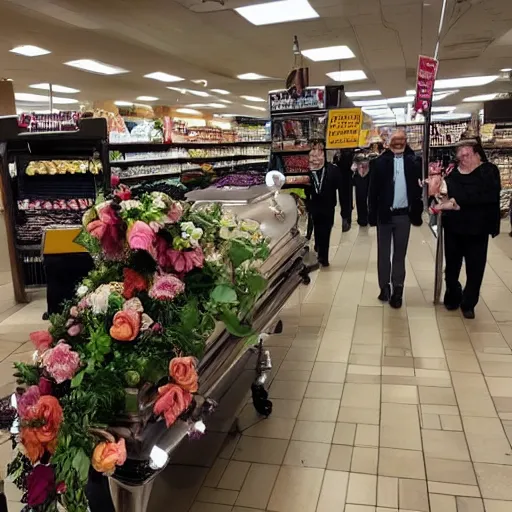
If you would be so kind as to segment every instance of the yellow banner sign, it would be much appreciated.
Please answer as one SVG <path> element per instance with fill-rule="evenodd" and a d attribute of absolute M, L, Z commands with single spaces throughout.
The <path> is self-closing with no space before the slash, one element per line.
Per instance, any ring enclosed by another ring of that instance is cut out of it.
<path fill-rule="evenodd" d="M 363 116 L 360 108 L 347 108 L 343 109 L 329 110 L 327 133 L 326 149 L 334 149 L 357 148 L 359 145 L 361 128 Z"/>
<path fill-rule="evenodd" d="M 75 242 L 76 237 L 81 233 L 81 227 L 64 227 L 62 228 L 47 229 L 44 234 L 42 252 L 44 255 L 55 254 L 62 254 L 79 253 L 88 252 L 85 248 Z"/>

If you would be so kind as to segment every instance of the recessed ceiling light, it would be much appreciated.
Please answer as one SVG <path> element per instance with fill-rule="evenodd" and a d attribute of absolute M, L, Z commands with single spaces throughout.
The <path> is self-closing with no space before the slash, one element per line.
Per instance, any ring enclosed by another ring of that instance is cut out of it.
<path fill-rule="evenodd" d="M 307 0 L 282 0 L 263 3 L 237 8 L 234 10 L 237 12 L 251 23 L 255 25 L 262 25 L 273 24 L 306 19 L 318 18 L 319 14 L 311 7 Z"/>
<path fill-rule="evenodd" d="M 132 102 L 119 100 L 120 101 L 116 101 L 113 103 L 117 106 L 133 106 L 133 104 Z"/>
<path fill-rule="evenodd" d="M 483 102 L 493 100 L 498 96 L 498 93 L 489 93 L 491 94 L 486 94 L 473 96 L 469 97 L 463 99 L 463 102 Z"/>
<path fill-rule="evenodd" d="M 301 51 L 302 55 L 313 61 L 327 61 L 345 59 L 350 59 L 355 57 L 354 53 L 350 49 L 348 46 L 342 45 L 340 46 L 335 46 L 311 49 Z"/>
<path fill-rule="evenodd" d="M 217 94 L 224 95 L 229 95 L 230 93 L 229 91 L 221 89 L 211 89 L 211 91 Z"/>
<path fill-rule="evenodd" d="M 268 79 L 269 77 L 255 73 L 244 73 L 246 74 L 237 75 L 237 78 L 243 80 L 255 80 Z"/>
<path fill-rule="evenodd" d="M 327 73 L 326 75 L 335 81 L 342 82 L 354 81 L 363 80 L 367 79 L 365 72 L 361 70 L 351 70 L 349 71 L 338 71 Z"/>
<path fill-rule="evenodd" d="M 346 92 L 345 93 L 346 96 L 350 98 L 355 97 L 365 97 L 378 96 L 382 94 L 380 90 L 365 90 L 367 91 Z"/>
<path fill-rule="evenodd" d="M 440 79 L 436 80 L 435 85 L 435 89 L 447 89 L 461 87 L 469 87 L 480 86 L 488 84 L 496 80 L 500 76 L 496 75 L 491 75 L 487 76 L 483 76 L 467 77 L 448 79 Z"/>
<path fill-rule="evenodd" d="M 250 109 L 262 111 L 266 111 L 266 108 L 250 105 L 246 105 L 244 104 L 243 106 Z"/>
<path fill-rule="evenodd" d="M 67 93 L 71 94 L 80 92 L 80 90 L 68 87 L 55 84 L 52 84 L 52 90 L 53 92 L 62 93 Z M 37 84 L 33 84 L 29 86 L 31 88 L 45 90 L 50 90 L 50 84 L 48 83 L 41 83 Z"/>
<path fill-rule="evenodd" d="M 122 68 L 114 66 L 109 65 L 95 60 L 87 59 L 81 59 L 79 60 L 70 61 L 65 63 L 66 65 L 80 69 L 84 71 L 100 74 L 107 75 L 113 75 L 125 73 L 129 71 Z"/>
<path fill-rule="evenodd" d="M 220 99 L 217 101 L 228 104 L 232 104 L 233 102 L 229 100 L 221 99 Z"/>
<path fill-rule="evenodd" d="M 499 71 L 503 72 L 511 72 L 512 70 L 512 68 L 504 68 Z"/>
<path fill-rule="evenodd" d="M 196 96 L 203 97 L 208 97 L 211 95 L 205 91 L 201 91 L 184 88 L 174 87 L 169 86 L 168 89 L 176 91 L 181 93 L 182 94 L 186 94 L 188 93 Z"/>
<path fill-rule="evenodd" d="M 453 106 L 433 106 L 431 109 L 432 112 L 452 112 L 457 107 Z"/>
<path fill-rule="evenodd" d="M 240 97 L 248 101 L 257 102 L 265 102 L 266 100 L 262 98 L 253 96 L 244 95 L 240 96 Z"/>
<path fill-rule="evenodd" d="M 28 102 L 35 102 L 40 103 L 38 102 L 49 103 L 49 97 L 45 95 L 32 94 L 28 93 L 15 93 L 15 100 L 23 102 L 23 101 Z M 53 96 L 52 100 L 54 104 L 76 104 L 80 102 L 73 98 L 69 98 L 57 97 Z"/>
<path fill-rule="evenodd" d="M 29 57 L 42 56 L 51 53 L 51 52 L 45 49 L 36 46 L 30 45 L 24 45 L 13 48 L 10 52 Z"/>
<path fill-rule="evenodd" d="M 189 108 L 178 108 L 176 111 L 177 113 L 193 115 L 201 115 L 201 112 L 197 110 Z"/>
<path fill-rule="evenodd" d="M 173 82 L 183 81 L 184 79 L 180 77 L 163 72 L 159 71 L 144 75 L 144 77 L 168 83 Z"/>
<path fill-rule="evenodd" d="M 139 96 L 135 99 L 142 101 L 156 101 L 160 99 L 158 97 L 148 96 Z"/>

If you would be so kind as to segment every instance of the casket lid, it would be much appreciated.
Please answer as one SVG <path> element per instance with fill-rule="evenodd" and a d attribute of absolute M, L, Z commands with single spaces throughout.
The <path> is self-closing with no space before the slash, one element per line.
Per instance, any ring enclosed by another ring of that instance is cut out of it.
<path fill-rule="evenodd" d="M 221 188 L 211 187 L 205 189 L 192 191 L 186 194 L 186 199 L 195 202 L 207 202 L 226 203 L 234 205 L 238 205 L 253 204 L 267 199 L 273 195 L 274 191 L 266 185 L 258 185 L 250 187 L 225 187 Z"/>

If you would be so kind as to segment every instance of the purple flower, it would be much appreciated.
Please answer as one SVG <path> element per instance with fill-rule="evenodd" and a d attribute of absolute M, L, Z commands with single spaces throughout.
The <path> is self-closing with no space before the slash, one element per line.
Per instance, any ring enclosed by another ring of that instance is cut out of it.
<path fill-rule="evenodd" d="M 55 490 L 55 475 L 52 467 L 39 464 L 33 470 L 27 478 L 28 504 L 31 507 L 35 507 L 44 504 L 48 498 Z"/>

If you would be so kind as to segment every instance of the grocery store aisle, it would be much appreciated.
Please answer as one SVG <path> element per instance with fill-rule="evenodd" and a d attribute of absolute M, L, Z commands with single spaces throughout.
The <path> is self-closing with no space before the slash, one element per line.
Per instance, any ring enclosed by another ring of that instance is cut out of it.
<path fill-rule="evenodd" d="M 271 338 L 275 377 L 269 390 L 275 409 L 269 419 L 259 418 L 249 403 L 240 416 L 241 433 L 231 439 L 206 477 L 190 511 L 195 512 L 427 512 L 510 512 L 512 504 L 512 260 L 499 247 L 512 242 L 508 237 L 492 243 L 481 303 L 475 321 L 465 321 L 458 312 L 450 313 L 433 305 L 433 253 L 428 228 L 414 229 L 411 236 L 405 306 L 397 312 L 377 301 L 376 250 L 374 231 L 356 228 L 347 234 L 335 233 L 340 243 L 333 251 L 331 268 L 321 271 L 310 286 L 298 291 L 283 314 L 285 333 Z"/>

